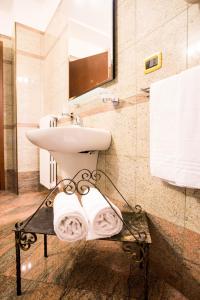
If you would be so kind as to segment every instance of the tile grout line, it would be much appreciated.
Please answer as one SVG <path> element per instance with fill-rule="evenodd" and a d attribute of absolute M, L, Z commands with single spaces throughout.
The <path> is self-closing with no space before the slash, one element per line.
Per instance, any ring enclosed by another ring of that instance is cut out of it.
<path fill-rule="evenodd" d="M 154 29 L 153 29 L 141 37 L 142 38 L 136 39 L 135 45 L 136 45 L 141 42 L 147 37 L 158 30 L 166 25 L 179 16 L 188 10 L 188 7 L 185 8 L 176 15 L 170 18 L 164 22 Z"/>

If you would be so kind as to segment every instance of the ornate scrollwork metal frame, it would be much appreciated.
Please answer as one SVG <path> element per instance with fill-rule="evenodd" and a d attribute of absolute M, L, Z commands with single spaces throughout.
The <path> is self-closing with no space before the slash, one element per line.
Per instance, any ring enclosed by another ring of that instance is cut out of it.
<path fill-rule="evenodd" d="M 105 172 L 98 170 L 91 171 L 87 169 L 79 170 L 76 175 L 71 179 L 66 178 L 59 181 L 55 187 L 50 192 L 45 198 L 41 204 L 31 217 L 26 220 L 26 221 L 15 224 L 16 231 L 21 231 L 20 246 L 23 250 L 28 250 L 32 244 L 36 241 L 37 238 L 35 234 L 32 234 L 28 236 L 23 232 L 24 227 L 28 224 L 42 206 L 51 207 L 53 206 L 54 196 L 55 192 L 57 193 L 60 186 L 63 185 L 63 190 L 67 195 L 71 195 L 76 193 L 82 196 L 88 194 L 91 188 L 91 187 L 95 187 L 102 195 L 112 209 L 119 218 L 123 223 L 123 224 L 129 232 L 135 239 L 139 244 L 145 242 L 147 236 L 145 231 L 140 231 L 136 228 L 127 224 L 121 217 L 116 210 L 100 190 L 98 187 L 98 184 L 103 175 L 110 183 L 118 193 L 123 201 L 132 212 L 139 215 L 142 211 L 141 205 L 137 205 L 134 207 L 131 206 Z"/>
<path fill-rule="evenodd" d="M 34 244 L 37 240 L 37 235 L 34 233 L 26 233 L 22 231 L 23 232 L 20 232 L 19 244 L 21 249 L 25 251 L 29 250 L 29 249 L 33 243 Z"/>
<path fill-rule="evenodd" d="M 148 250 L 147 233 L 134 226 L 130 223 L 126 222 L 118 213 L 113 205 L 109 202 L 107 198 L 101 191 L 98 185 L 103 175 L 104 179 L 105 178 L 118 194 L 129 210 L 135 214 L 135 218 L 139 220 L 143 213 L 141 206 L 139 205 L 132 207 L 124 197 L 106 173 L 100 170 L 91 171 L 87 169 L 79 170 L 76 175 L 71 179 L 66 178 L 59 181 L 55 187 L 48 194 L 44 199 L 40 205 L 36 210 L 29 218 L 22 222 L 15 223 L 15 233 L 16 253 L 17 295 L 21 295 L 21 280 L 20 257 L 20 249 L 26 251 L 37 241 L 37 237 L 36 233 L 28 232 L 28 226 L 29 222 L 33 219 L 42 207 L 52 208 L 54 200 L 57 193 L 62 189 L 67 195 L 71 195 L 75 193 L 82 196 L 88 194 L 91 188 L 94 187 L 98 190 L 121 221 L 126 229 L 130 235 L 134 237 L 134 241 L 139 247 L 139 253 L 135 252 L 134 243 L 122 240 L 122 247 L 124 251 L 129 253 L 134 260 L 138 262 L 142 266 L 146 265 L 145 269 L 148 270 L 147 260 L 148 262 Z M 47 257 L 47 236 L 48 234 L 44 232 L 44 256 Z M 147 271 L 144 272 L 147 274 Z"/>

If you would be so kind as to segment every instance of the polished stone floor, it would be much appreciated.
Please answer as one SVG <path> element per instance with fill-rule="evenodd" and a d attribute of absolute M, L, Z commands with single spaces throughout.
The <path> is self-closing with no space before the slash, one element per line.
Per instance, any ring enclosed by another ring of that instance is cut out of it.
<path fill-rule="evenodd" d="M 43 237 L 38 235 L 38 241 L 26 252 L 22 251 L 22 287 L 23 295 L 16 298 L 15 256 L 14 237 L 12 230 L 14 223 L 24 219 L 32 213 L 44 197 L 44 193 L 29 193 L 18 196 L 1 191 L 0 196 L 0 299 L 34 299 L 38 300 L 43 299 L 96 300 L 115 300 L 128 299 L 143 300 L 143 283 L 141 271 L 136 267 L 130 276 L 130 258 L 122 251 L 120 243 L 104 241 L 100 241 L 69 243 L 61 242 L 54 236 L 48 237 L 48 258 L 43 258 Z M 149 299 L 156 300 L 182 299 L 162 281 L 152 276 Z"/>

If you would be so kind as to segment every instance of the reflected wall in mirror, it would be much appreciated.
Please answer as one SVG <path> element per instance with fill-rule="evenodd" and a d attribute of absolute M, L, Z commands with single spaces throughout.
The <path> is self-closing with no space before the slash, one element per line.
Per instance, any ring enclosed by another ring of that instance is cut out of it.
<path fill-rule="evenodd" d="M 115 0 L 70 0 L 69 17 L 69 43 L 68 47 L 69 63 L 69 98 L 72 99 L 81 95 L 109 81 L 114 79 L 115 74 L 114 57 L 115 56 L 114 49 L 115 6 Z"/>

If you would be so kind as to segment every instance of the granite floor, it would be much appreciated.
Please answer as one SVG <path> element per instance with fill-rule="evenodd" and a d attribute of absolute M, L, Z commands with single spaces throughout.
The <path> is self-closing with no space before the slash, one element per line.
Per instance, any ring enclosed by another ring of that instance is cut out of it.
<path fill-rule="evenodd" d="M 100 241 L 69 243 L 61 242 L 54 236 L 48 237 L 48 258 L 43 258 L 43 237 L 38 235 L 38 241 L 26 252 L 22 251 L 22 296 L 16 297 L 15 257 L 14 236 L 12 230 L 13 226 L 16 221 L 23 220 L 32 213 L 44 197 L 45 193 L 28 193 L 18 196 L 5 192 L 0 192 L 0 295 L 0 299 L 60 299 L 78 300 L 82 299 L 86 300 L 127 299 L 143 300 L 143 283 L 141 270 L 135 269 L 130 275 L 130 258 L 122 251 L 120 243 Z M 149 300 L 156 300 L 183 299 L 181 296 L 164 282 L 158 279 L 155 274 L 151 276 Z"/>

